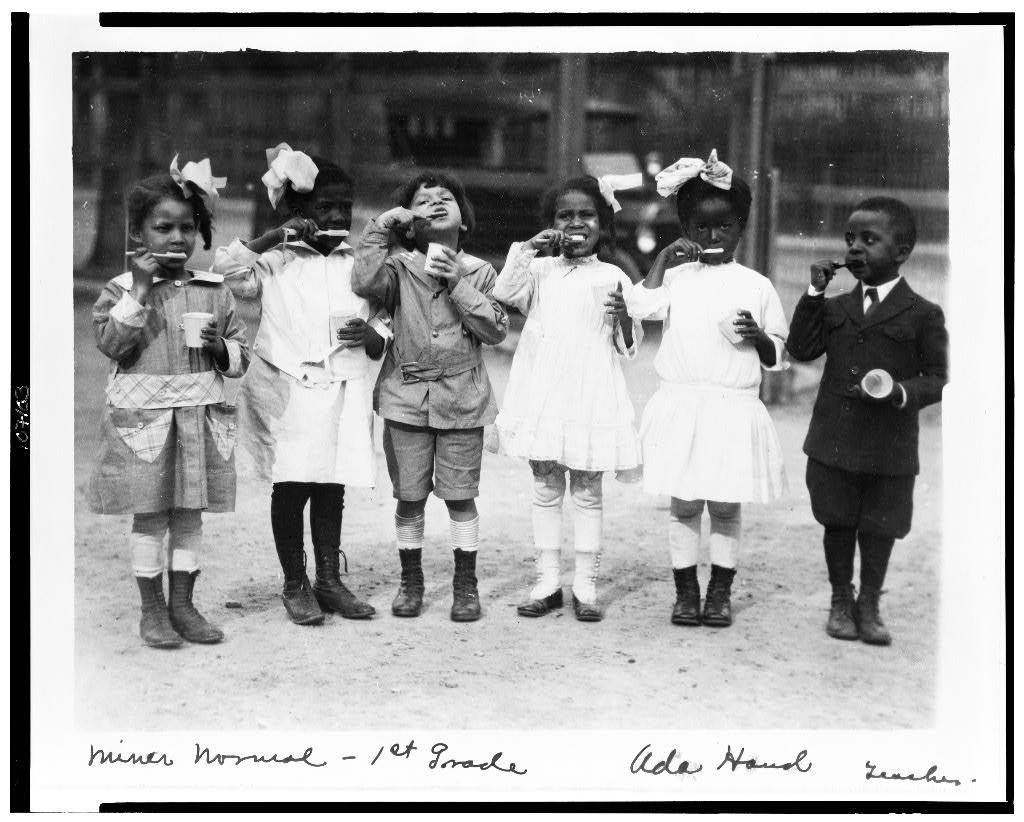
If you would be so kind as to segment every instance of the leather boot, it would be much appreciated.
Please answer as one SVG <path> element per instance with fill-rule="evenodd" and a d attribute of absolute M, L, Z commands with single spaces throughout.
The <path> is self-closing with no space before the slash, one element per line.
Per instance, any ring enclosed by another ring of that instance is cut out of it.
<path fill-rule="evenodd" d="M 731 586 L 736 570 L 712 564 L 711 569 L 711 575 L 706 594 L 702 620 L 704 625 L 715 627 L 726 627 L 732 624 L 731 607 Z"/>
<path fill-rule="evenodd" d="M 454 549 L 455 568 L 453 582 L 453 603 L 450 614 L 451 621 L 462 622 L 475 621 L 481 617 L 481 609 L 477 587 L 477 579 L 475 573 L 477 551 L 466 552 L 460 549 Z"/>
<path fill-rule="evenodd" d="M 288 566 L 284 568 L 285 574 L 285 582 L 282 594 L 282 599 L 285 609 L 293 623 L 300 625 L 319 625 L 323 623 L 324 616 L 312 592 L 305 568 L 306 560 L 304 551 L 300 545 L 297 553 L 289 557 Z"/>
<path fill-rule="evenodd" d="M 326 612 L 336 612 L 347 619 L 364 619 L 375 615 L 375 608 L 368 603 L 360 600 L 343 584 L 340 578 L 340 551 L 337 547 L 321 546 L 314 548 L 316 567 L 316 577 L 313 587 L 313 592 L 321 609 Z"/>
<path fill-rule="evenodd" d="M 225 639 L 222 631 L 208 622 L 195 608 L 192 600 L 195 581 L 199 574 L 198 570 L 190 572 L 171 570 L 169 574 L 169 611 L 170 621 L 175 630 L 185 639 L 191 642 L 207 644 L 217 643 Z"/>
<path fill-rule="evenodd" d="M 401 580 L 399 590 L 392 604 L 392 614 L 401 617 L 414 617 L 419 616 L 422 608 L 424 591 L 424 579 L 421 561 L 422 549 L 416 549 L 398 550 L 401 564 Z"/>
<path fill-rule="evenodd" d="M 879 645 L 891 645 L 891 635 L 882 621 L 879 614 L 879 599 L 881 592 L 877 590 L 862 588 L 856 600 L 855 613 L 860 639 L 868 644 Z"/>
<path fill-rule="evenodd" d="M 827 634 L 834 638 L 846 640 L 855 640 L 859 638 L 859 634 L 856 622 L 854 618 L 854 587 L 851 583 L 843 585 L 833 585 L 830 612 L 826 628 Z"/>
<path fill-rule="evenodd" d="M 140 624 L 140 635 L 148 646 L 159 648 L 178 648 L 182 643 L 181 638 L 171 625 L 163 590 L 163 573 L 155 577 L 135 577 L 140 591 L 142 613 Z"/>
<path fill-rule="evenodd" d="M 676 600 L 672 611 L 671 623 L 679 625 L 697 626 L 701 624 L 700 609 L 700 591 L 696 566 L 680 569 L 674 567 L 673 572 L 676 589 Z"/>

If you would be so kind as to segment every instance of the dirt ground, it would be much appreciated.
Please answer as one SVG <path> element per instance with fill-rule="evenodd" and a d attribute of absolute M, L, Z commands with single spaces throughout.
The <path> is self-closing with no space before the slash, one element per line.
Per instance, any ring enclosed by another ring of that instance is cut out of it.
<path fill-rule="evenodd" d="M 889 649 L 832 640 L 823 631 L 830 598 L 818 527 L 813 521 L 803 481 L 805 459 L 801 450 L 816 382 L 816 369 L 795 368 L 793 402 L 770 408 L 786 454 L 791 494 L 772 506 L 745 506 L 740 566 L 734 587 L 734 626 L 724 629 L 676 627 L 668 622 L 674 594 L 666 542 L 668 502 L 606 476 L 604 550 L 598 589 L 607 617 L 596 625 L 575 621 L 570 607 L 538 620 L 518 618 L 515 608 L 532 583 L 529 469 L 521 462 L 485 454 L 480 500 L 481 540 L 478 569 L 484 616 L 478 623 L 454 624 L 448 618 L 452 564 L 444 504 L 430 499 L 424 556 L 428 604 L 420 619 L 395 619 L 389 612 L 399 573 L 393 534 L 393 502 L 382 454 L 376 490 L 348 489 L 342 539 L 349 563 L 348 583 L 379 611 L 369 622 L 330 616 L 320 628 L 290 624 L 280 601 L 281 574 L 273 547 L 269 519 L 269 487 L 240 475 L 236 513 L 204 516 L 203 572 L 196 587 L 196 604 L 227 633 L 224 644 L 159 651 L 146 648 L 138 637 L 137 591 L 130 569 L 130 517 L 101 517 L 88 512 L 84 494 L 95 453 L 106 363 L 94 346 L 88 311 L 96 292 L 79 288 L 75 299 L 76 515 L 75 651 L 76 725 L 81 729 L 300 729 L 311 725 L 332 730 L 408 727 L 552 729 L 701 728 L 918 728 L 930 726 L 935 693 L 939 522 L 941 507 L 941 441 L 937 408 L 922 414 L 921 473 L 916 486 L 914 531 L 894 551 L 881 611 L 895 638 Z M 658 383 L 652 364 L 658 338 L 652 333 L 626 374 L 638 414 Z M 511 362 L 511 343 L 486 355 L 500 402 Z M 571 582 L 571 543 L 563 553 L 564 586 Z M 707 576 L 706 521 L 702 586 Z"/>

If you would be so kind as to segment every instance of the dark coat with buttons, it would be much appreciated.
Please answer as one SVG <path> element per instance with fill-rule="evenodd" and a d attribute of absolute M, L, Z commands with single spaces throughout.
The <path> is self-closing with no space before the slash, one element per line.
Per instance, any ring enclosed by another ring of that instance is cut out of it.
<path fill-rule="evenodd" d="M 948 379 L 948 337 L 941 308 L 916 294 L 902 278 L 866 320 L 863 313 L 863 292 L 860 284 L 851 292 L 831 299 L 805 294 L 798 303 L 791 322 L 787 348 L 794 361 L 811 361 L 825 353 L 826 362 L 803 451 L 818 462 L 854 472 L 890 475 L 913 475 L 918 473 L 918 410 L 941 400 L 942 389 Z M 906 407 L 866 402 L 859 397 L 857 387 L 864 374 L 874 368 L 885 369 L 906 392 Z"/>

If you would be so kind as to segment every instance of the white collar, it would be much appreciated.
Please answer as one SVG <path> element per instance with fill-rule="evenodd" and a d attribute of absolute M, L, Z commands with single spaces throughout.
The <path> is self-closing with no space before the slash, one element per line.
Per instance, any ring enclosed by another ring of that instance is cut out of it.
<path fill-rule="evenodd" d="M 223 283 L 224 279 L 223 275 L 216 272 L 186 269 L 192 273 L 192 277 L 181 282 L 185 283 L 193 281 L 213 283 L 218 284 Z M 113 281 L 126 290 L 129 290 L 133 284 L 133 274 L 129 271 L 115 277 Z M 154 283 L 170 279 L 154 275 L 153 280 Z"/>
<path fill-rule="evenodd" d="M 862 298 L 867 288 L 875 288 L 878 298 L 878 302 L 881 303 L 903 277 L 898 274 L 897 277 L 883 284 L 876 286 L 870 286 L 862 283 Z"/>
<path fill-rule="evenodd" d="M 563 265 L 570 268 L 576 267 L 597 261 L 598 257 L 596 252 L 593 254 L 580 257 L 568 258 L 561 255 L 556 259 Z"/>
<path fill-rule="evenodd" d="M 321 255 L 321 252 L 311 246 L 303 240 L 288 240 L 285 245 L 292 247 L 300 247 L 305 248 L 316 254 Z M 335 248 L 330 251 L 328 255 L 321 256 L 329 256 L 338 251 L 351 251 L 352 247 L 343 239 Z"/>

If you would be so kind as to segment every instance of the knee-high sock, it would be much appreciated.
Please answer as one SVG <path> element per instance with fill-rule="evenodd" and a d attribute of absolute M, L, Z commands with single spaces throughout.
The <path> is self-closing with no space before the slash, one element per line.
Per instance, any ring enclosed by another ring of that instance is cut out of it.
<path fill-rule="evenodd" d="M 825 526 L 823 542 L 830 584 L 834 586 L 842 586 L 852 584 L 854 557 L 856 546 L 856 531 L 852 528 Z"/>
<path fill-rule="evenodd" d="M 711 564 L 732 569 L 736 569 L 739 542 L 741 531 L 741 505 L 737 503 L 723 503 L 708 501 L 708 509 L 710 520 L 709 552 Z"/>
<path fill-rule="evenodd" d="M 304 528 L 303 523 L 303 512 L 310 493 L 310 484 L 294 482 L 273 483 L 271 498 L 271 523 L 276 549 L 286 582 L 296 582 L 302 579 L 305 572 L 305 557 L 303 549 Z"/>
<path fill-rule="evenodd" d="M 886 574 L 888 562 L 895 542 L 893 538 L 859 532 L 858 537 L 860 548 L 860 580 L 862 589 L 878 591 L 882 588 Z"/>
<path fill-rule="evenodd" d="M 555 593 L 561 586 L 560 566 L 561 554 L 560 548 L 537 549 L 535 560 L 535 565 L 537 581 L 530 593 L 530 599 L 540 599 Z"/>
<path fill-rule="evenodd" d="M 678 569 L 696 566 L 699 554 L 701 517 L 704 505 L 703 500 L 688 501 L 672 498 L 670 506 L 669 535 L 669 545 L 672 567 Z"/>
<path fill-rule="evenodd" d="M 340 540 L 344 503 L 345 485 L 330 483 L 310 483 L 310 526 L 312 543 L 317 547 L 336 548 L 340 547 Z"/>
<path fill-rule="evenodd" d="M 421 513 L 414 517 L 403 517 L 395 514 L 396 541 L 398 550 L 414 550 L 423 548 L 425 516 Z"/>
<path fill-rule="evenodd" d="M 134 576 L 152 578 L 162 574 L 166 566 L 163 548 L 163 540 L 168 528 L 169 511 L 162 511 L 152 513 L 134 514 L 130 541 Z"/>
<path fill-rule="evenodd" d="M 562 506 L 565 489 L 565 481 L 564 472 L 553 470 L 547 473 L 534 473 L 532 509 L 531 509 L 535 550 L 561 550 Z"/>
<path fill-rule="evenodd" d="M 570 491 L 574 509 L 574 536 L 575 558 L 573 592 L 581 602 L 597 603 L 596 580 L 600 559 L 600 553 L 603 510 L 602 475 L 597 472 L 586 472 L 570 470 Z"/>
<path fill-rule="evenodd" d="M 464 552 L 477 552 L 479 545 L 479 516 L 475 516 L 471 520 L 461 521 L 450 519 L 449 523 L 450 539 L 450 546 L 452 550 L 460 550 Z"/>
<path fill-rule="evenodd" d="M 169 523 L 169 566 L 171 570 L 190 572 L 198 570 L 199 566 L 198 557 L 202 541 L 202 526 L 201 511 L 197 509 L 175 509 L 170 512 Z"/>

